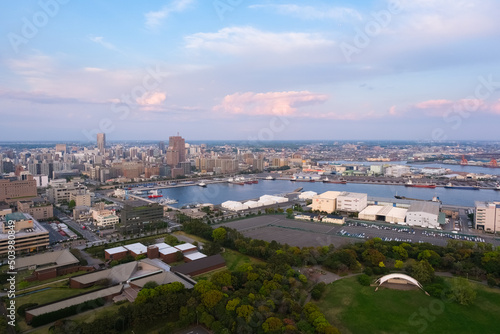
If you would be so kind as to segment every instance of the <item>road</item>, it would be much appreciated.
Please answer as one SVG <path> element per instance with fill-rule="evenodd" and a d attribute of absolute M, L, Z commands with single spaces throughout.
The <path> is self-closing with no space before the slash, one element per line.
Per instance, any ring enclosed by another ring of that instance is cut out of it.
<path fill-rule="evenodd" d="M 76 231 L 78 231 L 87 241 L 92 242 L 101 241 L 101 239 L 95 234 L 89 230 L 87 229 L 82 229 L 80 225 L 80 224 L 77 223 L 70 217 L 56 209 L 54 209 L 54 213 L 61 221 L 69 226 Z"/>

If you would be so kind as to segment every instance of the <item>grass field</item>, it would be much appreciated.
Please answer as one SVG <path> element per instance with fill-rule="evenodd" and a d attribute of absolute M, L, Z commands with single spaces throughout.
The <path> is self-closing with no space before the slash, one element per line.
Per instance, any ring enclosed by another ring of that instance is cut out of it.
<path fill-rule="evenodd" d="M 233 250 L 227 249 L 225 249 L 225 252 L 221 254 L 224 258 L 226 261 L 226 265 L 228 270 L 233 271 L 241 265 L 243 264 L 250 263 L 262 263 L 262 261 L 258 259 L 245 255 Z"/>
<path fill-rule="evenodd" d="M 96 288 L 80 289 L 72 289 L 68 287 L 57 287 L 46 290 L 30 294 L 16 298 L 16 307 L 28 303 L 37 303 L 40 305 L 77 295 L 92 290 Z"/>
<path fill-rule="evenodd" d="M 500 326 L 500 291 L 473 283 L 477 293 L 477 298 L 473 305 L 465 306 L 425 295 L 422 291 L 417 290 L 405 291 L 400 290 L 380 289 L 376 293 L 374 287 L 366 287 L 359 284 L 356 277 L 339 280 L 329 285 L 322 298 L 317 304 L 331 323 L 338 327 L 343 334 L 376 333 L 497 333 Z"/>

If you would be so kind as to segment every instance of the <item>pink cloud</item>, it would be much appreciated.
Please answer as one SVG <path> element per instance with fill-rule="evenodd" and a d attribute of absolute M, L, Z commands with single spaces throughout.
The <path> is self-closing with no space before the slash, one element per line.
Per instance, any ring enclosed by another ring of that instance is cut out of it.
<path fill-rule="evenodd" d="M 141 96 L 142 97 L 136 99 L 136 101 L 139 105 L 144 106 L 150 106 L 159 105 L 165 101 L 166 97 L 166 93 L 156 92 L 148 92 Z"/>
<path fill-rule="evenodd" d="M 297 110 L 300 107 L 323 103 L 328 100 L 328 95 L 308 92 L 310 91 L 290 91 L 288 92 L 279 92 L 257 93 L 252 92 L 238 93 L 225 96 L 221 103 L 213 108 L 213 110 L 230 114 L 265 115 L 293 115 Z"/>
<path fill-rule="evenodd" d="M 500 114 L 500 100 L 492 102 L 487 102 L 481 99 L 469 98 L 468 99 L 452 100 L 440 99 L 424 101 L 405 107 L 392 106 L 389 111 L 390 116 L 400 116 L 407 115 L 422 116 L 440 117 L 445 116 L 453 112 L 481 113 L 486 114 Z"/>

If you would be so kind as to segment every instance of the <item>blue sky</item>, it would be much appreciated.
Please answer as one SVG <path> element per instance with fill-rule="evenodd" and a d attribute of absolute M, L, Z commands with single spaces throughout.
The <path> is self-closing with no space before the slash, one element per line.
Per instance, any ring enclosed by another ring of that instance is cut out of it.
<path fill-rule="evenodd" d="M 381 139 L 422 140 L 477 139 L 497 140 L 500 117 L 500 41 L 500 1 L 444 0 L 339 1 L 249 1 L 244 0 L 102 1 L 40 0 L 2 3 L 0 14 L 0 115 L 2 126 L 0 140 L 90 140 L 99 132 L 106 132 L 109 139 L 164 139 L 179 131 L 187 140 L 235 139 L 241 140 L 324 139 Z"/>

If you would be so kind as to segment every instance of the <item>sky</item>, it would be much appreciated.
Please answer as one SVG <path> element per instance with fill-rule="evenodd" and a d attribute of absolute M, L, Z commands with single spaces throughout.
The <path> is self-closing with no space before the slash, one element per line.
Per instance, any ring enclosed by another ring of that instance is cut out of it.
<path fill-rule="evenodd" d="M 500 0 L 486 0 L 294 1 L 209 0 L 123 1 L 28 0 L 1 2 L 0 18 L 0 141 L 19 140 L 72 140 L 95 141 L 96 133 L 105 132 L 108 140 L 161 140 L 178 133 L 188 140 L 422 140 L 426 141 L 467 140 L 499 140 L 500 108 Z"/>

